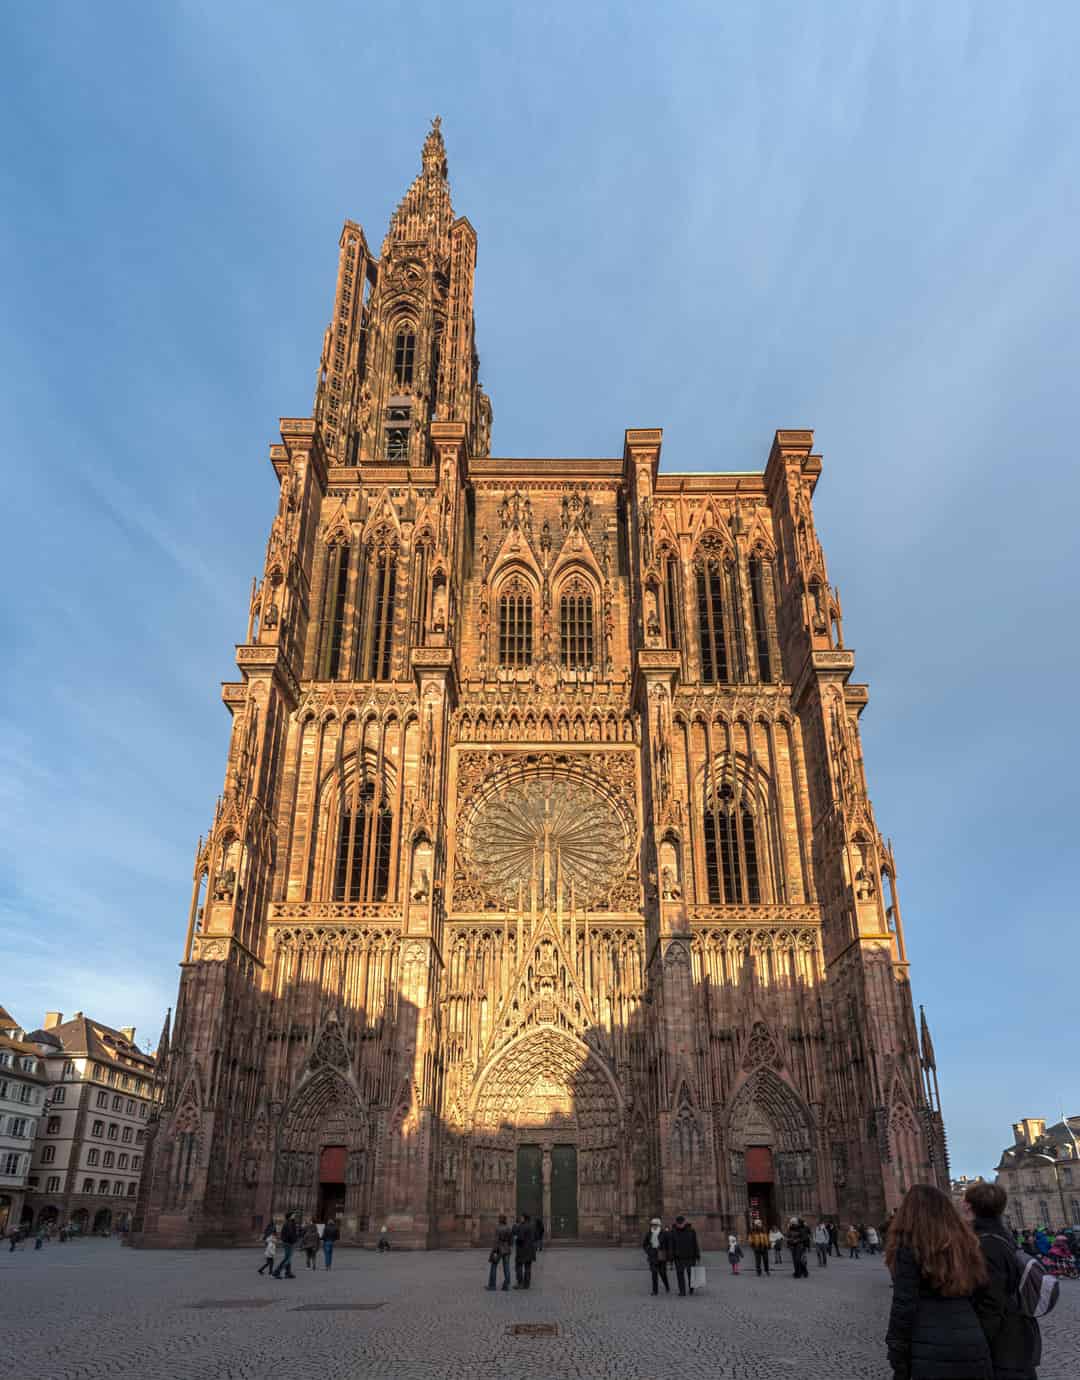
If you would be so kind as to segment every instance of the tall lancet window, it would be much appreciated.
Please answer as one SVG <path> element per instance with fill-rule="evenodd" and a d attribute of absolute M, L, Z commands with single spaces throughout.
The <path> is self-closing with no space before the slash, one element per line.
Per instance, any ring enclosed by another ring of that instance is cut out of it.
<path fill-rule="evenodd" d="M 318 679 L 336 679 L 339 673 L 344 635 L 349 573 L 349 548 L 343 543 L 337 542 L 328 548 L 321 623 Z"/>
<path fill-rule="evenodd" d="M 339 817 L 332 892 L 334 901 L 386 901 L 388 895 L 394 814 L 386 800 L 377 800 L 374 781 L 353 781 L 346 786 Z"/>
<path fill-rule="evenodd" d="M 769 640 L 766 594 L 767 586 L 771 576 L 771 569 L 760 554 L 751 555 L 748 565 L 753 623 L 759 675 L 761 682 L 771 682 L 773 678 L 772 659 Z"/>
<path fill-rule="evenodd" d="M 725 626 L 725 582 L 726 574 L 722 560 L 718 555 L 709 554 L 698 558 L 696 570 L 699 632 L 703 681 L 707 683 L 723 683 L 729 680 L 729 662 Z"/>
<path fill-rule="evenodd" d="M 591 589 L 583 579 L 576 575 L 564 589 L 560 598 L 560 644 L 562 665 L 568 669 L 587 669 L 593 665 L 593 599 Z"/>
<path fill-rule="evenodd" d="M 515 575 L 504 585 L 499 597 L 498 607 L 499 623 L 499 664 L 504 667 L 521 668 L 531 665 L 533 656 L 533 603 L 531 589 L 523 578 Z"/>
<path fill-rule="evenodd" d="M 403 387 L 411 386 L 414 378 L 416 343 L 416 335 L 411 324 L 405 323 L 399 327 L 394 337 L 393 352 L 393 371 L 396 384 Z"/>
<path fill-rule="evenodd" d="M 663 557 L 663 596 L 665 645 L 672 649 L 678 649 L 680 645 L 679 634 L 679 562 L 673 553 L 669 552 Z"/>
<path fill-rule="evenodd" d="M 729 781 L 714 786 L 707 794 L 703 822 L 703 832 L 708 900 L 712 904 L 761 904 L 762 890 L 759 863 L 759 839 L 755 813 L 748 800 L 739 798 Z"/>
<path fill-rule="evenodd" d="M 364 678 L 374 680 L 388 680 L 392 678 L 393 631 L 397 571 L 397 546 L 386 544 L 379 547 L 374 554 L 368 582 L 369 590 L 368 645 Z"/>

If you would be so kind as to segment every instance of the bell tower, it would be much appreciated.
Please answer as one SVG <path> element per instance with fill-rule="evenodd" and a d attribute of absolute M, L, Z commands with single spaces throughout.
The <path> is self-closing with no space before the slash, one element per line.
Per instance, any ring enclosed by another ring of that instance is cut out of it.
<path fill-rule="evenodd" d="M 475 230 L 465 217 L 454 218 L 440 119 L 436 118 L 422 148 L 422 167 L 392 215 L 378 261 L 373 257 L 360 226 L 348 220 L 342 232 L 334 314 L 325 336 L 315 401 L 315 415 L 330 464 L 350 467 L 377 464 L 423 468 L 434 464 L 430 430 L 432 421 L 464 423 L 469 454 L 484 456 L 490 452 L 491 402 L 480 389 L 473 314 L 473 292 L 477 244 Z"/>

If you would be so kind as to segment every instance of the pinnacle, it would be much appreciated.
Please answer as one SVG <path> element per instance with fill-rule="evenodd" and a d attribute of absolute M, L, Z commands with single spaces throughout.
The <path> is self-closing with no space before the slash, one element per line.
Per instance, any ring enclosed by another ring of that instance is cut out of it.
<path fill-rule="evenodd" d="M 441 117 L 437 115 L 432 120 L 431 127 L 425 139 L 422 150 L 422 160 L 425 170 L 431 169 L 445 178 L 447 173 L 445 146 L 441 130 Z"/>

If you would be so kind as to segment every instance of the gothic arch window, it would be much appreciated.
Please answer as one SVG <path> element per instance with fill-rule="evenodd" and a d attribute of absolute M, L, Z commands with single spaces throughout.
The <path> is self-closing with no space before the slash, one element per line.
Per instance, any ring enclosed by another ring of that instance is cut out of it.
<path fill-rule="evenodd" d="M 662 557 L 663 583 L 662 591 L 665 646 L 672 649 L 678 649 L 680 645 L 679 629 L 680 617 L 679 575 L 679 562 L 673 551 L 667 551 Z"/>
<path fill-rule="evenodd" d="M 382 540 L 372 554 L 368 578 L 367 620 L 367 636 L 360 678 L 372 680 L 390 680 L 392 676 L 393 629 L 397 574 L 398 553 L 396 543 Z"/>
<path fill-rule="evenodd" d="M 415 645 L 423 645 L 425 641 L 425 632 L 429 619 L 430 582 L 429 577 L 431 554 L 430 538 L 425 534 L 417 544 L 413 558 L 413 621 L 411 641 Z"/>
<path fill-rule="evenodd" d="M 349 574 L 350 555 L 348 546 L 343 542 L 335 542 L 327 550 L 320 635 L 318 679 L 335 680 L 339 674 L 344 636 Z"/>
<path fill-rule="evenodd" d="M 729 652 L 725 625 L 726 603 L 725 591 L 726 573 L 721 556 L 714 546 L 699 556 L 696 566 L 698 620 L 703 683 L 723 683 L 729 681 Z"/>
<path fill-rule="evenodd" d="M 771 567 L 761 553 L 754 553 L 748 563 L 752 616 L 759 677 L 762 682 L 771 682 L 774 678 L 768 624 L 767 591 L 771 583 Z"/>
<path fill-rule="evenodd" d="M 582 576 L 575 575 L 564 585 L 560 594 L 560 657 L 562 665 L 567 669 L 580 670 L 592 667 L 594 655 L 594 628 L 593 613 L 594 605 L 592 588 Z"/>
<path fill-rule="evenodd" d="M 703 834 L 706 888 L 709 904 L 759 905 L 765 899 L 767 870 L 766 861 L 769 849 L 769 833 L 767 812 L 759 793 L 752 790 L 742 775 L 734 778 L 726 768 L 722 768 L 718 777 L 706 785 L 703 820 Z"/>
<path fill-rule="evenodd" d="M 401 387 L 408 387 L 413 384 L 415 367 L 416 339 L 415 328 L 410 321 L 398 323 L 393 342 L 393 374 L 395 383 Z"/>
<path fill-rule="evenodd" d="M 501 588 L 498 601 L 499 633 L 499 664 L 504 667 L 521 668 L 531 665 L 533 657 L 533 601 L 532 588 L 521 575 L 513 575 Z"/>
<path fill-rule="evenodd" d="M 336 901 L 363 902 L 367 901 L 380 902 L 388 899 L 394 818 L 384 782 L 380 791 L 378 781 L 371 777 L 363 778 L 354 771 L 343 787 L 338 815 L 332 883 L 332 899 Z"/>

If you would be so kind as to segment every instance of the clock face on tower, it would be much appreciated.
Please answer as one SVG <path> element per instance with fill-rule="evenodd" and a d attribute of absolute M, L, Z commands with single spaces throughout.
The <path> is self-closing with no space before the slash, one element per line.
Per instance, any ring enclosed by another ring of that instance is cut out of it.
<path fill-rule="evenodd" d="M 538 905 L 553 904 L 561 890 L 564 906 L 597 907 L 613 884 L 626 872 L 629 840 L 618 812 L 602 793 L 581 780 L 550 776 L 522 780 L 506 786 L 480 803 L 468 828 L 467 851 L 474 871 L 486 889 L 508 907 L 530 907 L 534 884 Z"/>

